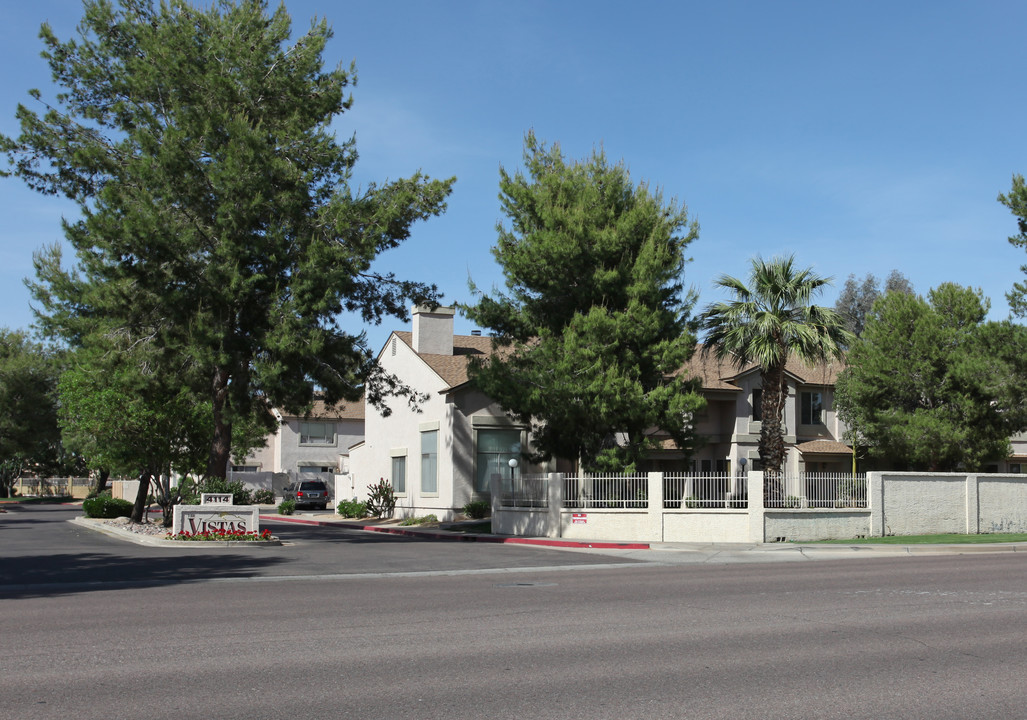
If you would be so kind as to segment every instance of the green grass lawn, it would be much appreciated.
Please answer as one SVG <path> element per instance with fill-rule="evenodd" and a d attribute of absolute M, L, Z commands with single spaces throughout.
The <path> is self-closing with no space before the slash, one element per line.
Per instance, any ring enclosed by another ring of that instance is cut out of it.
<path fill-rule="evenodd" d="M 826 540 L 815 543 L 801 543 L 805 544 L 845 544 L 850 545 L 873 544 L 971 544 L 994 543 L 1027 542 L 1027 533 L 996 533 L 975 535 L 959 534 L 939 534 L 908 536 L 896 536 L 857 538 L 842 540 Z"/>

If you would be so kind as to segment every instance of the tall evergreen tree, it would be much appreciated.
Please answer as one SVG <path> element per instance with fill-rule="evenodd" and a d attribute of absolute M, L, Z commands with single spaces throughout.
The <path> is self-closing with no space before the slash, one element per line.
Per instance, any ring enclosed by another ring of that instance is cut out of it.
<path fill-rule="evenodd" d="M 1012 186 L 1008 195 L 1002 193 L 998 197 L 998 201 L 1007 207 L 1017 219 L 1018 233 L 1008 238 L 1009 243 L 1016 247 L 1027 249 L 1027 184 L 1022 174 L 1015 174 L 1012 179 Z M 1013 288 L 1006 296 L 1013 315 L 1022 318 L 1027 317 L 1027 281 L 1022 281 L 1014 284 Z M 1027 274 L 1027 263 L 1020 267 L 1021 271 Z"/>
<path fill-rule="evenodd" d="M 270 14 L 264 0 L 215 0 L 203 11 L 181 0 L 154 3 L 150 0 L 86 0 L 78 39 L 61 42 L 45 24 L 40 32 L 55 83 L 63 89 L 42 114 L 19 106 L 20 137 L 0 139 L 12 171 L 41 193 L 62 193 L 79 204 L 82 217 L 65 225 L 66 237 L 76 252 L 78 272 L 64 271 L 53 248 L 39 259 L 45 269 L 34 289 L 48 328 L 74 343 L 101 331 L 148 339 L 155 362 L 189 366 L 210 404 L 213 423 L 206 473 L 223 478 L 230 456 L 234 424 L 244 418 L 265 417 L 269 403 L 299 412 L 311 403 L 316 386 L 329 402 L 357 399 L 375 368 L 362 333 L 346 330 L 337 319 L 342 310 L 358 311 L 366 322 L 379 322 L 386 314 L 404 318 L 410 302 L 437 302 L 436 287 L 373 272 L 375 256 L 409 238 L 411 224 L 442 212 L 453 180 L 435 181 L 421 175 L 355 191 L 348 183 L 357 155 L 353 139 L 338 143 L 329 125 L 352 104 L 345 90 L 355 79 L 353 68 L 323 68 L 322 52 L 332 33 L 325 21 L 315 21 L 306 33 L 290 44 L 291 22 L 283 5 Z M 372 401 L 379 399 L 381 386 L 365 388 Z"/>
<path fill-rule="evenodd" d="M 850 430 L 851 439 L 887 469 L 946 471 L 983 469 L 984 463 L 1008 456 L 1010 436 L 1027 426 L 1027 393 L 1021 380 L 1027 367 L 1027 329 L 1007 322 L 985 322 L 988 304 L 979 291 L 949 283 L 930 291 L 927 298 L 904 293 L 888 293 L 877 302 L 863 336 L 851 346 L 847 366 L 836 384 L 835 405 Z"/>
<path fill-rule="evenodd" d="M 913 287 L 909 280 L 898 270 L 892 270 L 885 282 L 884 289 L 882 293 L 878 279 L 872 274 L 868 274 L 859 282 L 854 274 L 849 275 L 835 304 L 835 310 L 845 319 L 847 328 L 855 336 L 861 336 L 872 310 L 875 301 L 884 293 L 895 292 L 913 293 Z"/>
<path fill-rule="evenodd" d="M 790 355 L 809 365 L 832 357 L 842 358 L 844 346 L 853 338 L 845 328 L 844 320 L 835 310 L 811 304 L 812 298 L 830 282 L 809 269 L 796 269 L 793 257 L 768 260 L 753 258 L 748 284 L 726 274 L 717 280 L 717 285 L 731 292 L 734 299 L 709 305 L 700 318 L 701 326 L 706 332 L 703 349 L 722 359 L 730 359 L 741 366 L 754 362 L 760 369 L 762 392 L 762 417 L 759 447 L 760 461 L 764 471 L 780 476 L 785 460 L 783 429 L 783 412 L 788 390 L 785 367 Z"/>
<path fill-rule="evenodd" d="M 696 343 L 687 326 L 692 299 L 682 286 L 686 247 L 698 236 L 697 224 L 688 222 L 686 210 L 644 184 L 634 185 L 623 164 L 611 164 L 600 151 L 581 162 L 566 161 L 557 145 L 547 147 L 529 132 L 525 144 L 526 174 L 501 172 L 500 197 L 511 226 L 498 225 L 498 243 L 493 252 L 503 269 L 508 295 L 496 291 L 463 310 L 474 322 L 495 332 L 496 352 L 487 360 L 472 365 L 471 376 L 479 388 L 533 429 L 537 460 L 555 456 L 581 461 L 590 469 L 618 470 L 634 466 L 655 443 L 654 430 L 662 430 L 688 454 L 693 442 L 686 420 L 704 405 L 693 381 L 677 374 Z"/>

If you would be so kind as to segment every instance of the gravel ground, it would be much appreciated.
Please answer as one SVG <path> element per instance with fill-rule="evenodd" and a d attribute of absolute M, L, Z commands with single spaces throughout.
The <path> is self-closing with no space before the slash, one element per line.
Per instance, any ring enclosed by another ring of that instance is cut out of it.
<path fill-rule="evenodd" d="M 103 520 L 103 524 L 117 527 L 121 529 L 144 535 L 159 537 L 163 538 L 166 535 L 171 532 L 171 528 L 165 528 L 160 520 L 153 522 L 133 523 L 127 518 L 116 518 L 116 519 Z"/>

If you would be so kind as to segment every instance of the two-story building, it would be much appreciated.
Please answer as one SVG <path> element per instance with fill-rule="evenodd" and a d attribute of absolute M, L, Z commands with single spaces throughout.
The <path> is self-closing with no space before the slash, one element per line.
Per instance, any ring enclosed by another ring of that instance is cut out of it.
<path fill-rule="evenodd" d="M 332 487 L 336 475 L 348 473 L 349 447 L 363 440 L 365 404 L 362 398 L 354 402 L 342 402 L 330 407 L 319 399 L 305 416 L 276 410 L 272 411 L 278 423 L 276 431 L 268 436 L 264 446 L 256 449 L 244 458 L 235 458 L 229 470 L 230 479 L 242 481 L 249 486 L 273 488 L 278 495 L 285 483 L 306 477 L 314 477 L 325 480 Z"/>
<path fill-rule="evenodd" d="M 666 440 L 663 449 L 654 453 L 645 469 L 724 474 L 743 469 L 760 470 L 758 448 L 762 423 L 761 376 L 756 365 L 740 367 L 697 349 L 683 370 L 686 375 L 700 378 L 702 391 L 707 401 L 707 408 L 691 420 L 702 443 L 689 461 Z M 811 472 L 849 472 L 852 468 L 852 449 L 842 441 L 846 429 L 833 407 L 833 386 L 844 365 L 838 362 L 819 363 L 811 368 L 792 358 L 785 368 L 788 390 L 783 421 L 787 451 L 785 473 Z"/>
<path fill-rule="evenodd" d="M 364 440 L 350 450 L 350 487 L 355 497 L 366 497 L 366 487 L 382 478 L 391 481 L 397 496 L 398 516 L 436 514 L 441 520 L 453 517 L 468 501 L 487 498 L 491 480 L 541 472 L 574 472 L 575 462 L 555 460 L 545 467 L 527 466 L 521 453 L 531 440 L 528 428 L 516 421 L 468 381 L 467 360 L 492 353 L 491 337 L 453 335 L 454 308 L 440 307 L 434 310 L 414 307 L 412 332 L 393 331 L 377 358 L 383 368 L 429 398 L 414 412 L 403 399 L 391 399 L 388 417 L 368 405 L 364 410 Z M 650 471 L 706 473 L 725 475 L 760 468 L 758 448 L 761 428 L 761 377 L 756 365 L 740 367 L 698 351 L 681 371 L 699 379 L 708 407 L 691 421 L 703 442 L 689 459 L 667 438 L 640 469 Z M 786 367 L 788 392 L 783 419 L 787 452 L 784 471 L 790 475 L 806 472 L 847 473 L 854 469 L 852 448 L 844 442 L 845 427 L 834 408 L 834 385 L 845 364 L 834 360 L 809 367 L 794 359 Z M 1027 462 L 1027 436 L 1013 437 L 1014 455 L 988 469 L 997 472 L 1020 472 L 1020 462 Z"/>

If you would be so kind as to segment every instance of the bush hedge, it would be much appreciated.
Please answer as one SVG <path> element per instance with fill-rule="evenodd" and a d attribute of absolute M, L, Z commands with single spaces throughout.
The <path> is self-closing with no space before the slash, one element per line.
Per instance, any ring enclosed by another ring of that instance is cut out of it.
<path fill-rule="evenodd" d="M 274 491 L 270 489 L 259 489 L 253 492 L 253 501 L 258 504 L 273 504 L 275 499 Z"/>
<path fill-rule="evenodd" d="M 126 500 L 114 499 L 108 496 L 102 495 L 97 497 L 87 499 L 83 501 L 83 510 L 87 517 L 107 519 L 121 517 L 130 517 L 134 504 Z"/>
<path fill-rule="evenodd" d="M 491 513 L 491 502 L 482 500 L 468 502 L 463 508 L 464 515 L 471 519 L 482 519 L 488 517 Z"/>
<path fill-rule="evenodd" d="M 338 503 L 337 511 L 340 516 L 347 518 L 365 518 L 368 514 L 366 503 L 360 502 L 353 500 L 343 500 Z"/>

